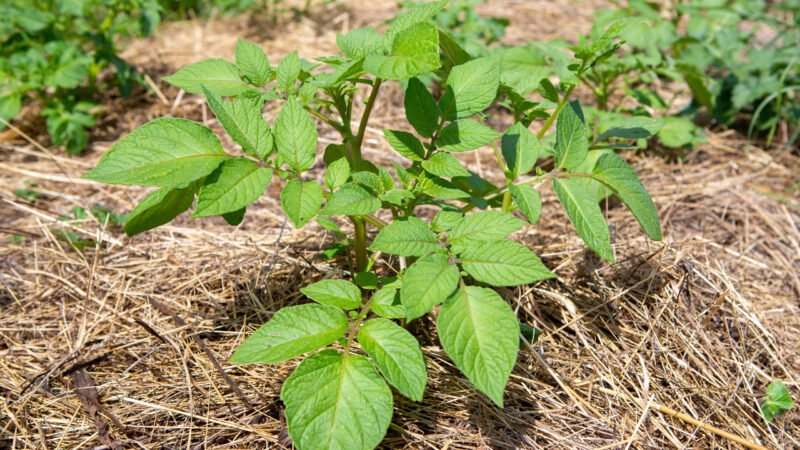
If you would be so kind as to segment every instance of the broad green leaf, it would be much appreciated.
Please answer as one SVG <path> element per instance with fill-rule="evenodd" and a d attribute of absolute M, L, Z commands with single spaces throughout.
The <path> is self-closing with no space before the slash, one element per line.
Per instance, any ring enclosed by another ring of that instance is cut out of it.
<path fill-rule="evenodd" d="M 405 80 L 440 68 L 440 62 L 438 48 L 438 31 L 433 25 L 426 23 L 420 23 L 398 33 L 393 39 L 390 55 L 372 54 L 367 56 L 364 62 L 364 70 L 373 75 L 380 78 L 395 80 Z"/>
<path fill-rule="evenodd" d="M 147 123 L 114 144 L 103 156 L 96 167 L 83 178 L 105 183 L 149 186 L 172 187 L 184 186 L 191 182 L 208 175 L 229 157 L 223 150 L 219 141 L 211 130 L 194 121 L 174 118 L 160 118 Z"/>
<path fill-rule="evenodd" d="M 205 181 L 199 192 L 197 204 L 192 217 L 204 217 L 229 213 L 245 207 L 258 199 L 270 183 L 273 173 L 271 169 L 263 167 L 249 159 L 243 158 L 228 159 L 220 165 Z"/>
<path fill-rule="evenodd" d="M 345 331 L 348 325 L 346 316 L 340 309 L 330 306 L 315 304 L 303 304 L 305 305 L 283 307 L 275 313 L 271 319 L 243 342 L 236 350 L 230 359 L 230 363 L 239 364 L 263 363 L 268 364 L 284 361 L 325 346 L 344 336 Z"/>
<path fill-rule="evenodd" d="M 276 69 L 276 80 L 279 87 L 286 93 L 291 93 L 300 74 L 302 68 L 300 59 L 297 51 L 293 51 L 284 57 L 279 63 Z"/>
<path fill-rule="evenodd" d="M 362 187 L 353 183 L 347 183 L 336 191 L 329 197 L 325 206 L 321 212 L 322 215 L 339 215 L 358 216 L 370 214 L 378 210 L 381 206 L 380 200 Z"/>
<path fill-rule="evenodd" d="M 444 150 L 454 152 L 463 152 L 476 149 L 488 144 L 500 137 L 500 134 L 487 126 L 470 119 L 462 119 L 445 126 L 435 144 Z"/>
<path fill-rule="evenodd" d="M 522 184 L 520 185 L 510 185 L 509 188 L 514 202 L 520 210 L 521 213 L 533 224 L 537 223 L 541 215 L 542 205 L 541 198 L 537 190 L 528 184 Z"/>
<path fill-rule="evenodd" d="M 583 115 L 578 102 L 574 101 L 566 105 L 559 114 L 557 119 L 556 130 L 555 157 L 558 168 L 572 169 L 582 163 L 585 159 L 587 155 L 589 145 L 587 135 L 587 130 L 584 122 Z"/>
<path fill-rule="evenodd" d="M 323 201 L 323 191 L 321 186 L 315 181 L 304 182 L 299 179 L 292 179 L 287 182 L 282 191 L 280 197 L 281 207 L 296 228 L 301 228 L 311 220 L 317 213 L 320 209 Z"/>
<path fill-rule="evenodd" d="M 417 339 L 403 328 L 388 319 L 372 319 L 364 324 L 359 331 L 357 338 L 359 343 L 373 361 L 390 384 L 406 397 L 418 402 L 422 399 L 427 381 L 427 368 Z"/>
<path fill-rule="evenodd" d="M 249 90 L 256 90 L 240 79 L 239 68 L 235 65 L 223 59 L 213 58 L 190 64 L 174 74 L 163 78 L 163 80 L 189 93 L 203 94 L 202 85 L 219 96 L 238 96 Z"/>
<path fill-rule="evenodd" d="M 471 60 L 472 56 L 454 39 L 452 35 L 441 29 L 439 31 L 439 42 L 443 63 L 443 68 L 447 74 L 453 67 L 466 63 Z"/>
<path fill-rule="evenodd" d="M 260 86 L 265 84 L 269 81 L 271 74 L 271 68 L 267 56 L 261 47 L 256 43 L 242 39 L 238 39 L 235 53 L 237 66 L 246 77 L 255 84 Z"/>
<path fill-rule="evenodd" d="M 230 212 L 222 214 L 223 219 L 231 226 L 238 226 L 243 221 L 246 211 L 246 206 L 235 211 Z"/>
<path fill-rule="evenodd" d="M 607 129 L 597 137 L 598 142 L 608 138 L 631 139 L 643 139 L 648 138 L 658 133 L 664 125 L 664 120 L 659 118 L 641 117 L 622 117 L 606 125 Z"/>
<path fill-rule="evenodd" d="M 319 303 L 348 310 L 358 308 L 361 303 L 361 293 L 359 288 L 354 284 L 345 280 L 322 280 L 299 289 L 304 295 Z"/>
<path fill-rule="evenodd" d="M 548 44 L 536 42 L 525 46 L 517 46 L 496 50 L 502 54 L 501 73 L 501 82 L 521 95 L 526 95 L 532 93 L 538 88 L 541 80 L 554 74 L 553 64 L 548 58 L 547 54 L 540 47 Z"/>
<path fill-rule="evenodd" d="M 389 288 L 385 288 L 376 291 L 373 295 L 370 306 L 372 311 L 378 315 L 385 318 L 392 319 L 405 318 L 406 316 L 405 309 L 401 302 L 399 289 Z"/>
<path fill-rule="evenodd" d="M 647 235 L 652 239 L 657 241 L 662 239 L 662 235 L 657 211 L 650 196 L 636 175 L 635 171 L 619 156 L 614 153 L 608 153 L 600 157 L 593 171 L 596 178 L 604 184 L 628 207 Z"/>
<path fill-rule="evenodd" d="M 426 22 L 434 16 L 446 6 L 448 2 L 447 0 L 432 2 L 410 7 L 407 11 L 397 15 L 391 22 L 390 26 L 386 33 L 386 40 L 391 43 L 399 33 L 422 23 Z"/>
<path fill-rule="evenodd" d="M 350 166 L 348 160 L 345 158 L 341 158 L 329 164 L 324 177 L 324 181 L 330 190 L 334 190 L 345 184 L 350 177 Z"/>
<path fill-rule="evenodd" d="M 520 229 L 524 226 L 524 222 L 512 215 L 501 211 L 482 211 L 477 213 L 467 215 L 456 224 L 448 234 L 448 241 L 450 244 L 462 247 L 488 241 L 496 241 L 501 240 Z"/>
<path fill-rule="evenodd" d="M 402 131 L 398 131 L 385 129 L 383 132 L 390 146 L 401 155 L 413 161 L 422 161 L 425 156 L 425 150 L 421 142 L 414 136 L 410 133 Z"/>
<path fill-rule="evenodd" d="M 463 212 L 458 208 L 450 206 L 445 206 L 442 210 L 437 213 L 434 217 L 431 225 L 433 230 L 439 232 L 450 231 L 464 216 Z"/>
<path fill-rule="evenodd" d="M 203 87 L 207 102 L 210 108 L 215 114 L 226 131 L 236 143 L 242 146 L 244 151 L 263 161 L 267 158 L 274 148 L 274 140 L 268 123 L 263 117 L 261 112 L 262 104 L 261 100 L 243 97 L 235 101 L 224 101 L 214 93 Z"/>
<path fill-rule="evenodd" d="M 467 247 L 460 253 L 460 261 L 464 270 L 476 280 L 494 286 L 517 286 L 555 277 L 532 251 L 525 246 L 509 240 L 503 240 L 494 242 L 487 242 Z"/>
<path fill-rule="evenodd" d="M 471 116 L 488 108 L 494 100 L 497 95 L 500 79 L 500 57 L 495 53 L 494 55 L 473 60 L 452 68 L 447 79 L 446 90 L 439 104 L 443 117 L 448 120 L 453 120 Z"/>
<path fill-rule="evenodd" d="M 543 153 L 543 146 L 537 137 L 526 127 L 521 123 L 518 122 L 508 128 L 502 137 L 501 144 L 501 151 L 511 173 L 516 178 L 530 171 Z"/>
<path fill-rule="evenodd" d="M 437 321 L 439 338 L 444 349 L 460 370 L 464 373 L 474 386 L 487 395 L 494 402 L 502 408 L 504 390 L 516 361 L 519 344 L 520 327 L 514 312 L 502 298 L 491 289 L 470 286 L 458 289 L 442 306 Z"/>
<path fill-rule="evenodd" d="M 454 200 L 458 199 L 469 198 L 469 194 L 459 189 L 451 183 L 439 177 L 422 173 L 419 178 L 417 189 L 434 198 L 442 200 Z"/>
<path fill-rule="evenodd" d="M 128 236 L 132 236 L 168 223 L 173 219 L 191 207 L 197 188 L 188 187 L 183 189 L 161 188 L 151 193 L 142 200 L 127 217 L 124 226 L 125 231 Z"/>
<path fill-rule="evenodd" d="M 342 53 L 349 58 L 355 60 L 360 60 L 371 54 L 377 53 L 382 54 L 386 52 L 386 47 L 384 37 L 372 27 L 364 27 L 351 30 L 351 31 L 343 35 L 337 33 L 336 42 L 338 47 Z"/>
<path fill-rule="evenodd" d="M 279 156 L 297 173 L 307 170 L 314 164 L 316 153 L 318 135 L 314 122 L 311 116 L 295 98 L 290 98 L 282 108 L 275 121 L 275 137 Z"/>
<path fill-rule="evenodd" d="M 428 255 L 416 261 L 408 267 L 403 278 L 403 282 L 400 294 L 402 303 L 408 320 L 412 320 L 427 314 L 437 305 L 443 302 L 456 289 L 460 276 L 458 266 L 451 264 L 448 255 Z"/>
<path fill-rule="evenodd" d="M 451 154 L 439 152 L 432 155 L 429 159 L 424 161 L 421 163 L 424 169 L 433 174 L 442 177 L 466 177 L 471 174 L 464 168 L 459 160 Z"/>
<path fill-rule="evenodd" d="M 415 198 L 414 194 L 410 191 L 403 189 L 391 189 L 380 196 L 380 199 L 385 202 L 398 206 L 403 206 L 406 201 L 412 200 Z"/>
<path fill-rule="evenodd" d="M 365 171 L 359 171 L 351 174 L 351 176 L 355 182 L 356 182 L 360 185 L 365 187 L 371 192 L 379 194 L 383 193 L 383 184 L 379 176 L 373 172 Z"/>
<path fill-rule="evenodd" d="M 662 144 L 671 148 L 694 147 L 695 143 L 704 141 L 704 135 L 702 129 L 693 123 L 691 119 L 686 117 L 666 117 L 663 128 L 658 132 L 658 137 Z"/>
<path fill-rule="evenodd" d="M 767 421 L 771 421 L 775 418 L 784 414 L 794 408 L 794 403 L 787 387 L 782 381 L 773 381 L 768 386 L 766 390 L 766 395 L 761 406 L 761 410 L 762 414 Z"/>
<path fill-rule="evenodd" d="M 412 216 L 407 218 L 399 218 L 381 230 L 375 239 L 370 248 L 375 251 L 380 251 L 389 254 L 403 256 L 424 256 L 434 252 L 440 248 L 436 236 L 429 228 L 427 223 L 423 220 Z"/>
<path fill-rule="evenodd" d="M 355 355 L 343 356 L 333 350 L 325 350 L 308 357 L 301 362 L 282 387 L 280 398 L 286 406 L 286 415 L 289 434 L 295 446 L 302 450 L 371 450 L 382 441 L 390 423 L 393 412 L 393 399 L 391 390 L 366 357 Z"/>
<path fill-rule="evenodd" d="M 438 106 L 432 95 L 428 90 L 424 83 L 417 78 L 411 78 L 408 82 L 405 92 L 404 103 L 406 117 L 408 121 L 421 136 L 430 138 L 437 128 L 439 116 Z"/>
<path fill-rule="evenodd" d="M 554 181 L 553 186 L 560 203 L 562 204 L 578 234 L 588 247 L 604 259 L 610 262 L 615 261 L 611 245 L 609 229 L 599 205 L 586 180 L 578 178 L 568 178 Z"/>

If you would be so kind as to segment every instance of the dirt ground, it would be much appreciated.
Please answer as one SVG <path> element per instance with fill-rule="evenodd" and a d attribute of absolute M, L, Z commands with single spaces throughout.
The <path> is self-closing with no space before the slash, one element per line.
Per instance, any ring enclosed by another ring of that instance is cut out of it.
<path fill-rule="evenodd" d="M 198 96 L 181 95 L 159 79 L 185 64 L 208 56 L 231 58 L 238 36 L 260 42 L 274 61 L 295 48 L 306 58 L 335 52 L 335 32 L 366 25 L 378 26 L 396 10 L 393 0 L 351 0 L 275 27 L 255 16 L 168 23 L 152 38 L 131 43 L 124 56 L 146 72 L 153 86 L 128 99 L 110 97 L 87 155 L 68 158 L 31 125 L 29 137 L 7 132 L 0 141 L 0 449 L 115 449 L 290 448 L 278 390 L 297 361 L 270 366 L 234 366 L 226 361 L 238 344 L 280 307 L 306 301 L 297 288 L 337 269 L 318 255 L 334 239 L 315 223 L 296 231 L 278 209 L 279 184 L 275 182 L 238 227 L 228 227 L 221 219 L 193 220 L 184 216 L 154 231 L 128 239 L 120 228 L 92 219 L 66 224 L 57 220 L 75 207 L 103 206 L 125 213 L 147 194 L 143 189 L 95 184 L 79 179 L 117 138 L 150 119 L 167 115 L 193 118 L 221 130 Z M 544 331 L 536 346 L 522 350 L 506 393 L 506 407 L 500 410 L 472 388 L 439 347 L 432 318 L 419 319 L 413 327 L 427 357 L 430 380 L 421 404 L 395 396 L 396 412 L 384 448 L 598 449 L 603 448 L 741 448 L 743 442 L 773 449 L 800 448 L 800 413 L 796 410 L 768 425 L 759 414 L 759 402 L 769 381 L 783 379 L 797 402 L 800 396 L 800 162 L 797 149 L 762 149 L 730 131 L 707 130 L 708 141 L 675 163 L 654 152 L 628 156 L 659 207 L 665 240 L 648 242 L 627 210 L 612 203 L 607 208 L 618 263 L 610 265 L 587 253 L 549 189 L 543 192 L 545 219 L 515 236 L 536 251 L 559 278 L 531 286 L 499 290 L 524 321 Z M 505 41 L 516 44 L 534 37 L 573 39 L 588 28 L 599 1 L 492 0 L 480 11 L 512 18 Z M 365 157 L 384 162 L 398 159 L 382 138 L 381 128 L 395 127 L 403 113 L 400 89 L 390 87 L 381 93 L 366 140 Z M 502 177 L 486 148 L 466 156 L 465 162 L 486 177 Z M 77 252 L 55 236 L 60 229 L 100 243 Z M 41 195 L 32 203 L 13 194 L 19 188 L 33 189 Z M 333 134 L 322 127 L 320 144 L 332 142 Z"/>

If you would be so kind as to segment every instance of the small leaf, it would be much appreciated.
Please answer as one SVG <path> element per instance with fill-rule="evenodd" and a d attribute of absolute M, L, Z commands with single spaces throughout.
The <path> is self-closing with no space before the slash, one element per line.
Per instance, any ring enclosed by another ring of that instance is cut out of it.
<path fill-rule="evenodd" d="M 766 395 L 761 406 L 761 410 L 762 414 L 767 421 L 771 421 L 775 418 L 784 414 L 794 408 L 794 404 L 792 400 L 787 386 L 781 381 L 773 381 L 768 386 L 766 390 Z"/>
<path fill-rule="evenodd" d="M 325 174 L 324 181 L 330 190 L 334 190 L 345 184 L 350 177 L 350 165 L 346 158 L 341 158 L 329 164 Z"/>
<path fill-rule="evenodd" d="M 457 290 L 442 306 L 438 317 L 437 326 L 440 341 L 444 349 L 457 366 L 475 386 L 499 406 L 503 407 L 503 392 L 516 361 L 519 344 L 520 327 L 514 313 L 505 301 L 491 289 L 469 286 Z"/>
<path fill-rule="evenodd" d="M 300 59 L 297 51 L 293 51 L 287 55 L 281 60 L 276 69 L 277 74 L 276 79 L 278 86 L 286 93 L 291 93 L 294 89 L 295 84 L 300 74 L 302 68 Z"/>
<path fill-rule="evenodd" d="M 467 246 L 478 243 L 489 241 L 498 241 L 517 231 L 523 227 L 524 222 L 510 214 L 499 211 L 483 211 L 476 213 L 467 215 L 455 225 L 448 235 L 448 242 L 454 245 Z"/>
<path fill-rule="evenodd" d="M 319 303 L 347 310 L 358 308 L 361 303 L 361 293 L 358 287 L 352 283 L 345 280 L 322 280 L 300 289 L 304 295 Z"/>
<path fill-rule="evenodd" d="M 211 130 L 194 121 L 174 118 L 160 118 L 147 123 L 117 142 L 105 153 L 96 167 L 83 178 L 106 183 L 148 186 L 175 187 L 185 186 L 189 183 L 208 175 L 229 157 L 223 150 L 219 141 Z"/>
<path fill-rule="evenodd" d="M 463 119 L 452 123 L 444 127 L 436 143 L 443 150 L 454 152 L 463 152 L 476 149 L 488 144 L 500 137 L 500 134 L 487 126 L 470 119 Z"/>
<path fill-rule="evenodd" d="M 657 211 L 650 196 L 636 175 L 635 171 L 619 156 L 614 153 L 606 153 L 598 160 L 593 171 L 595 178 L 607 186 L 630 210 L 648 236 L 652 239 L 658 241 L 662 239 L 662 235 Z"/>
<path fill-rule="evenodd" d="M 284 361 L 325 346 L 344 336 L 344 332 L 347 328 L 347 318 L 341 310 L 330 306 L 314 304 L 284 307 L 277 311 L 271 319 L 243 342 L 236 350 L 230 359 L 230 363 L 239 364 L 263 363 L 268 364 Z"/>
<path fill-rule="evenodd" d="M 359 216 L 370 214 L 378 210 L 381 206 L 380 200 L 362 187 L 353 183 L 347 183 L 337 190 L 329 197 L 325 206 L 320 214 L 331 216 L 336 215 Z"/>
<path fill-rule="evenodd" d="M 371 54 L 377 53 L 382 54 L 386 52 L 385 38 L 372 27 L 364 27 L 351 30 L 346 34 L 337 34 L 336 41 L 338 47 L 343 54 L 349 58 L 355 60 L 362 59 Z"/>
<path fill-rule="evenodd" d="M 440 68 L 440 62 L 438 48 L 438 32 L 435 26 L 428 23 L 420 23 L 400 32 L 393 38 L 390 55 L 372 54 L 367 56 L 363 66 L 365 71 L 379 78 L 395 80 L 405 80 Z"/>
<path fill-rule="evenodd" d="M 157 227 L 167 223 L 191 207 L 197 188 L 188 187 L 183 189 L 161 188 L 151 193 L 140 202 L 128 216 L 125 221 L 124 228 L 127 235 L 132 236 Z"/>
<path fill-rule="evenodd" d="M 645 139 L 651 137 L 659 132 L 664 127 L 664 120 L 659 118 L 641 117 L 622 117 L 606 125 L 608 129 L 596 138 L 599 141 L 610 138 L 629 139 Z"/>
<path fill-rule="evenodd" d="M 271 169 L 262 167 L 248 158 L 236 158 L 225 161 L 206 179 L 198 194 L 198 200 L 193 217 L 204 217 L 229 213 L 245 207 L 258 199 L 270 183 L 273 173 Z"/>
<path fill-rule="evenodd" d="M 405 315 L 408 320 L 412 320 L 427 314 L 437 305 L 443 302 L 456 289 L 460 275 L 457 266 L 451 263 L 447 255 L 430 255 L 418 260 L 409 266 L 405 273 L 400 293 L 402 303 L 405 308 Z"/>
<path fill-rule="evenodd" d="M 314 122 L 310 115 L 295 98 L 290 98 L 282 108 L 275 122 L 275 134 L 279 157 L 298 173 L 307 170 L 314 164 L 316 153 L 318 135 Z"/>
<path fill-rule="evenodd" d="M 425 150 L 421 142 L 414 136 L 407 132 L 384 129 L 383 132 L 390 146 L 401 155 L 413 161 L 422 161 L 425 156 Z"/>
<path fill-rule="evenodd" d="M 406 11 L 394 17 L 389 28 L 386 33 L 386 38 L 388 42 L 392 42 L 399 33 L 421 23 L 426 22 L 433 17 L 447 5 L 447 0 L 433 2 L 420 4 L 412 6 Z"/>
<path fill-rule="evenodd" d="M 209 106 L 216 116 L 225 130 L 235 142 L 242 146 L 244 151 L 263 161 L 272 153 L 274 146 L 274 140 L 269 125 L 261 113 L 262 103 L 261 99 L 241 98 L 236 101 L 222 101 L 220 97 L 203 87 L 204 92 Z"/>
<path fill-rule="evenodd" d="M 525 246 L 509 240 L 503 240 L 470 246 L 461 252 L 460 259 L 463 269 L 477 281 L 495 286 L 517 286 L 555 277 L 534 253 Z"/>
<path fill-rule="evenodd" d="M 442 177 L 466 177 L 471 174 L 463 167 L 458 159 L 451 154 L 439 152 L 432 155 L 429 159 L 422 162 L 423 168 L 432 174 Z"/>
<path fill-rule="evenodd" d="M 281 207 L 297 229 L 301 228 L 311 220 L 317 213 L 320 209 L 323 201 L 323 191 L 321 186 L 315 181 L 304 182 L 299 179 L 292 179 L 285 184 L 280 196 Z"/>
<path fill-rule="evenodd" d="M 419 182 L 417 185 L 417 189 L 434 198 L 442 200 L 453 200 L 467 198 L 471 196 L 462 190 L 458 189 L 455 185 L 439 177 L 432 175 L 428 175 L 423 172 L 419 177 Z"/>
<path fill-rule="evenodd" d="M 389 383 L 405 396 L 417 402 L 421 401 L 427 381 L 427 370 L 423 356 L 416 338 L 403 328 L 388 319 L 372 319 L 364 324 L 358 334 L 358 342 L 375 363 Z"/>
<path fill-rule="evenodd" d="M 447 79 L 446 90 L 439 104 L 443 117 L 448 120 L 469 117 L 488 108 L 496 97 L 500 79 L 500 56 L 494 55 L 473 60 L 452 68 Z"/>
<path fill-rule="evenodd" d="M 239 67 L 223 59 L 213 58 L 187 65 L 174 74 L 163 78 L 163 80 L 189 93 L 203 94 L 202 85 L 219 96 L 237 96 L 254 89 L 242 80 L 239 75 Z"/>
<path fill-rule="evenodd" d="M 464 216 L 464 214 L 460 209 L 453 207 L 446 206 L 435 215 L 432 221 L 432 229 L 437 232 L 443 232 L 451 230 Z"/>
<path fill-rule="evenodd" d="M 543 153 L 543 146 L 537 137 L 526 127 L 521 123 L 516 123 L 507 129 L 502 137 L 501 144 L 502 154 L 508 166 L 509 171 L 513 174 L 514 179 L 530 171 Z"/>
<path fill-rule="evenodd" d="M 428 138 L 435 132 L 438 126 L 439 113 L 437 104 L 435 100 L 424 84 L 417 78 L 411 78 L 408 82 L 405 92 L 404 103 L 405 111 L 407 120 L 421 136 Z"/>
<path fill-rule="evenodd" d="M 393 255 L 406 256 L 424 256 L 434 252 L 441 247 L 437 244 L 437 237 L 429 228 L 427 223 L 423 220 L 412 216 L 407 218 L 401 218 L 396 220 L 384 228 L 379 232 L 370 248 L 375 251 L 379 251 Z"/>
<path fill-rule="evenodd" d="M 609 229 L 604 216 L 596 199 L 591 193 L 591 186 L 585 180 L 577 178 L 567 178 L 560 180 L 554 180 L 553 186 L 559 200 L 563 206 L 578 234 L 587 246 L 604 259 L 610 262 L 614 261 L 613 251 L 611 245 Z"/>
<path fill-rule="evenodd" d="M 509 188 L 515 205 L 519 208 L 521 213 L 533 224 L 537 223 L 541 215 L 542 205 L 541 198 L 537 190 L 528 184 L 522 184 L 520 185 L 510 185 Z"/>
<path fill-rule="evenodd" d="M 392 288 L 385 288 L 376 291 L 373 295 L 371 303 L 371 310 L 381 317 L 390 319 L 405 318 L 406 314 L 400 298 L 400 290 Z"/>
<path fill-rule="evenodd" d="M 586 127 L 584 122 L 583 115 L 578 102 L 574 101 L 566 105 L 560 113 L 557 120 L 556 129 L 555 157 L 558 168 L 572 169 L 582 163 L 587 155 L 589 146 Z"/>
<path fill-rule="evenodd" d="M 246 212 L 246 207 L 230 212 L 222 214 L 223 219 L 231 226 L 237 226 L 242 223 Z"/>
<path fill-rule="evenodd" d="M 393 393 L 366 357 L 355 355 L 343 356 L 333 350 L 324 350 L 303 360 L 283 385 L 280 397 L 285 405 L 289 434 L 296 448 L 307 450 L 351 449 L 356 450 L 368 450 L 377 446 L 384 438 L 393 414 Z"/>
<path fill-rule="evenodd" d="M 265 84 L 269 81 L 271 73 L 271 68 L 267 56 L 261 47 L 256 43 L 242 39 L 238 39 L 235 53 L 237 66 L 247 78 L 255 84 L 260 86 Z"/>

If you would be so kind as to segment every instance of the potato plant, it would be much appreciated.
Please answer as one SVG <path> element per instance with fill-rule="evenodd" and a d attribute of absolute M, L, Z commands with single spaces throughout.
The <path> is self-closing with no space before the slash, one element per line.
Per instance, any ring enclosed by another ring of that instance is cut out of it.
<path fill-rule="evenodd" d="M 188 92 L 203 94 L 219 122 L 241 151 L 225 150 L 212 131 L 196 121 L 164 117 L 145 124 L 115 144 L 85 177 L 98 182 L 156 187 L 129 215 L 124 229 L 131 235 L 165 224 L 194 205 L 193 217 L 221 216 L 232 225 L 242 222 L 246 210 L 276 178 L 284 181 L 280 199 L 282 209 L 295 227 L 307 226 L 313 219 L 342 239 L 325 254 L 341 256 L 342 269 L 300 290 L 313 302 L 283 308 L 241 344 L 229 360 L 235 364 L 278 363 L 307 354 L 281 388 L 289 434 L 300 449 L 373 448 L 381 442 L 393 417 L 393 389 L 414 402 L 424 399 L 427 380 L 426 364 L 417 339 L 403 326 L 438 309 L 436 325 L 442 347 L 471 384 L 500 407 L 519 350 L 521 326 L 511 306 L 493 287 L 526 285 L 557 276 L 529 248 L 508 237 L 529 223 L 539 222 L 543 206 L 537 189 L 550 183 L 577 232 L 589 248 L 609 262 L 615 261 L 609 230 L 595 193 L 600 186 L 621 199 L 651 239 L 662 239 L 656 208 L 631 167 L 613 152 L 595 151 L 579 103 L 570 99 L 582 72 L 613 46 L 622 23 L 614 25 L 562 71 L 573 73 L 556 87 L 545 78 L 541 88 L 550 102 L 531 102 L 501 83 L 501 61 L 497 55 L 474 59 L 429 20 L 446 5 L 446 1 L 419 5 L 397 16 L 383 35 L 373 28 L 360 28 L 336 38 L 341 54 L 307 61 L 292 52 L 272 68 L 260 46 L 240 40 L 234 63 L 218 58 L 190 64 L 166 80 Z M 407 162 L 383 167 L 363 158 L 362 149 L 371 114 L 386 82 L 401 82 L 408 125 L 382 131 L 387 142 Z M 499 186 L 466 169 L 455 155 L 490 146 L 506 177 Z M 515 103 L 518 121 L 500 133 L 484 122 L 487 110 L 500 101 Z M 318 125 L 336 130 L 342 139 L 318 154 Z M 620 125 L 599 140 L 641 138 L 643 131 Z M 417 77 L 436 73 L 444 92 L 437 100 Z M 264 102 L 281 102 L 281 109 L 272 125 L 262 117 Z M 325 165 L 324 177 L 309 171 Z M 436 210 L 430 221 L 424 211 Z M 540 123 L 536 134 L 528 127 Z"/>

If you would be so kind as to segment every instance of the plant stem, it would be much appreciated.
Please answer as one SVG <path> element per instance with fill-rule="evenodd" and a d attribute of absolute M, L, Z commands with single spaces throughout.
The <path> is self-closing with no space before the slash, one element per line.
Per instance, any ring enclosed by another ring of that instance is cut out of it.
<path fill-rule="evenodd" d="M 356 260 L 355 263 L 355 268 L 357 273 L 366 270 L 368 259 L 366 237 L 366 227 L 364 219 L 361 217 L 352 216 L 351 219 L 354 226 L 354 247 Z"/>
<path fill-rule="evenodd" d="M 364 112 L 361 119 L 353 148 L 353 168 L 357 170 L 357 163 L 360 163 L 361 159 L 361 150 L 368 121 L 372 110 L 375 103 L 383 80 L 380 78 L 376 78 L 373 84 L 373 87 L 369 97 L 366 103 Z"/>

